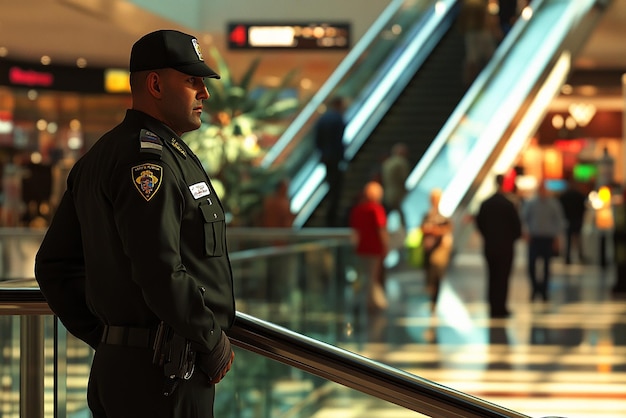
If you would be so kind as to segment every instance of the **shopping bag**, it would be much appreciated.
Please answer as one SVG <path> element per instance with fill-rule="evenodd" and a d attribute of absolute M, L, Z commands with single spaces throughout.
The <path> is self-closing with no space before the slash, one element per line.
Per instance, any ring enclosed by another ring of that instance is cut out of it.
<path fill-rule="evenodd" d="M 407 235 L 405 240 L 405 244 L 407 256 L 407 262 L 410 266 L 418 268 L 422 268 L 424 261 L 424 253 L 422 245 L 423 243 L 423 234 L 421 228 L 418 227 L 411 230 Z"/>

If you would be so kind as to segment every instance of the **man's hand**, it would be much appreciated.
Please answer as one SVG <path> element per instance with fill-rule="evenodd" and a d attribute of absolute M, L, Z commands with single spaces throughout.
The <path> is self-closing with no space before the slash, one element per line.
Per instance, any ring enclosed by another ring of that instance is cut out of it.
<path fill-rule="evenodd" d="M 226 366 L 221 370 L 215 378 L 210 381 L 211 384 L 216 384 L 220 382 L 225 376 L 231 368 L 234 358 L 235 355 L 233 351 L 231 351 L 230 359 Z"/>

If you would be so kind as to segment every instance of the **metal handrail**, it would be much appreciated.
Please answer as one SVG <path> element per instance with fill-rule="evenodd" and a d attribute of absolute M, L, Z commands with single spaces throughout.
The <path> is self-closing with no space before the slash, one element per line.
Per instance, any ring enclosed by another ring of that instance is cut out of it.
<path fill-rule="evenodd" d="M 229 336 L 234 344 L 244 349 L 308 372 L 317 376 L 420 413 L 436 418 L 506 418 L 528 418 L 527 416 L 480 399 L 358 355 L 242 313 L 238 312 L 234 326 L 229 332 Z"/>

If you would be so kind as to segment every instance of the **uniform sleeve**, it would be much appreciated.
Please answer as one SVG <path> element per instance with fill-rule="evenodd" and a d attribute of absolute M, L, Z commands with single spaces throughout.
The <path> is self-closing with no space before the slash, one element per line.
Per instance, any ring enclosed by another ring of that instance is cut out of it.
<path fill-rule="evenodd" d="M 70 192 L 65 192 L 51 224 L 45 236 L 35 259 L 35 277 L 52 311 L 57 315 L 68 331 L 95 349 L 102 334 L 102 327 L 98 319 L 89 309 L 86 301 L 85 288 L 85 270 L 82 246 L 81 233 L 73 201 Z"/>
<path fill-rule="evenodd" d="M 204 304 L 203 292 L 211 290 L 202 288 L 197 280 L 187 271 L 181 256 L 181 225 L 185 211 L 184 185 L 177 178 L 173 170 L 166 164 L 159 160 L 133 166 L 128 170 L 117 170 L 128 176 L 113 180 L 113 210 L 115 214 L 115 222 L 125 252 L 131 261 L 133 279 L 141 289 L 146 303 L 156 316 L 167 323 L 178 333 L 199 345 L 200 350 L 210 352 L 220 340 L 222 331 L 212 311 Z"/>

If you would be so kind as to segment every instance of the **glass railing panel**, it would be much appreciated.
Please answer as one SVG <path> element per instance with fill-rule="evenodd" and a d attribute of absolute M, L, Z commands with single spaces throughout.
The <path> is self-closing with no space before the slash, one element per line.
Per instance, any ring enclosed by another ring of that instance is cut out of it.
<path fill-rule="evenodd" d="M 238 308 L 270 321 L 273 319 L 288 327 L 307 330 L 311 336 L 320 336 L 327 341 L 335 340 L 335 321 L 324 323 L 312 320 L 333 311 L 337 302 L 336 282 L 340 282 L 336 254 L 342 251 L 349 257 L 350 231 L 300 231 L 273 229 L 233 229 L 228 232 Z M 20 316 L 7 309 L 0 309 L 0 343 L 2 383 L 0 390 L 0 413 L 1 417 L 40 416 L 32 409 L 37 402 L 20 405 L 20 378 L 25 375 L 21 363 L 25 362 L 27 351 L 19 348 L 28 322 L 42 327 L 41 336 L 44 345 L 40 350 L 34 347 L 29 357 L 42 357 L 44 374 L 42 381 L 44 385 L 42 406 L 45 417 L 51 417 L 56 405 L 57 416 L 87 417 L 86 388 L 93 350 L 67 332 L 61 324 L 56 324 L 51 315 L 36 315 L 43 310 L 47 312 L 47 306 L 42 302 L 29 304 L 32 315 Z M 219 387 L 227 387 L 222 392 L 228 399 L 225 405 L 234 411 L 231 417 L 275 417 L 282 401 L 272 385 L 263 389 L 263 399 L 258 398 L 255 394 L 263 381 L 275 381 L 277 387 L 283 387 L 286 379 L 274 377 L 276 365 L 268 365 L 266 360 L 257 356 L 255 365 L 248 371 L 244 365 L 237 375 L 235 393 L 228 386 L 228 381 Z M 38 289 L 36 281 L 32 277 L 34 258 L 45 231 L 1 229 L 0 244 L 6 268 L 5 277 L 0 279 L 0 290 Z M 242 394 L 237 402 L 244 406 L 232 407 L 232 394 Z M 244 359 L 250 354 L 238 349 L 237 356 Z M 311 387 L 311 375 L 300 386 Z M 54 354 L 54 335 L 59 350 Z M 259 409 L 269 411 L 264 415 L 256 414 Z M 242 382 L 255 382 L 252 387 Z M 20 274 L 25 274 L 24 278 L 16 278 Z"/>
<path fill-rule="evenodd" d="M 15 354 L 20 352 L 20 316 L 6 315 L 1 315 L 0 320 L 0 376 L 2 376 L 2 380 L 0 388 L 0 416 L 5 417 L 19 417 L 19 397 L 15 396 L 20 393 L 20 362 L 14 360 Z"/>
<path fill-rule="evenodd" d="M 556 62 L 564 41 L 596 3 L 592 0 L 571 1 L 565 0 L 538 0 L 531 3 L 532 13 L 526 14 L 507 36 L 486 68 L 479 76 L 407 180 L 407 186 L 411 191 L 403 204 L 409 228 L 419 225 L 428 207 L 428 196 L 433 188 L 444 189 L 441 205 L 442 212 L 451 215 L 485 163 L 490 157 L 521 108 L 528 103 L 529 95 L 537 90 L 539 82 Z M 554 82 L 552 96 L 561 86 Z M 563 77 L 569 67 L 567 65 L 561 70 Z M 542 104 L 548 106 L 550 97 Z"/>
<path fill-rule="evenodd" d="M 231 370 L 224 380 L 217 386 L 215 406 L 216 416 L 228 418 L 293 418 L 357 416 L 361 418 L 377 418 L 388 416 L 396 418 L 425 417 L 425 415 L 346 387 L 337 383 L 318 377 L 289 365 L 272 360 L 246 350 L 235 348 L 235 361 Z"/>
<path fill-rule="evenodd" d="M 238 314 L 238 321 L 233 331 L 238 330 L 234 338 L 236 359 L 230 372 L 217 388 L 215 403 L 216 416 L 227 418 L 249 418 L 357 416 L 361 418 L 388 416 L 401 417 L 492 417 L 528 418 L 523 415 L 352 354 L 242 314 Z M 21 315 L 10 306 L 2 299 L 0 306 L 0 330 L 3 360 L 0 366 L 3 376 L 1 413 L 4 418 L 27 416 L 31 418 L 64 416 L 72 418 L 88 418 L 89 413 L 86 401 L 86 390 L 93 350 L 67 334 L 51 315 L 45 315 L 45 309 L 39 308 L 36 317 L 44 327 L 37 342 L 44 349 L 45 366 L 37 368 L 24 368 L 24 357 L 31 355 L 24 350 L 26 328 L 24 322 L 34 315 Z M 38 379 L 45 380 L 43 399 L 30 393 L 27 399 L 19 397 L 34 388 L 24 389 L 24 382 L 31 386 Z M 30 310 L 22 303 L 22 312 Z"/>
<path fill-rule="evenodd" d="M 22 228 L 0 228 L 0 283 L 4 280 L 12 279 L 27 278 L 33 277 L 34 258 L 37 251 L 42 240 L 45 230 L 40 229 Z"/>
<path fill-rule="evenodd" d="M 257 257 L 258 251 L 234 253 L 231 258 L 233 274 L 236 279 L 235 292 L 238 310 L 245 313 L 280 325 L 313 338 L 333 344 L 337 342 L 343 326 L 343 314 L 345 306 L 353 303 L 352 296 L 348 290 L 356 286 L 355 258 L 347 236 L 343 243 L 303 243 L 271 249 L 261 249 L 264 257 Z"/>
<path fill-rule="evenodd" d="M 354 295 L 363 289 L 353 271 L 357 265 L 346 237 L 329 242 L 320 241 L 238 251 L 231 255 L 236 281 L 236 292 L 240 311 L 233 336 L 237 342 L 236 361 L 233 370 L 218 387 L 216 405 L 220 417 L 318 417 L 357 407 L 367 417 L 365 409 L 397 416 L 423 416 L 405 409 L 409 404 L 413 410 L 433 409 L 441 417 L 524 417 L 492 405 L 483 405 L 480 400 L 355 354 L 368 352 L 363 349 L 371 331 L 364 315 L 360 320 L 353 307 L 359 303 Z M 24 322 L 36 317 L 44 330 L 39 334 L 43 343 L 45 417 L 52 417 L 50 410 L 66 410 L 66 415 L 75 418 L 87 416 L 85 392 L 93 351 L 83 343 L 68 335 L 62 327 L 48 315 L 41 316 L 45 309 L 39 301 L 22 310 L 32 314 L 19 317 L 19 328 L 12 321 L 2 320 L 0 334 L 13 336 L 2 342 L 2 371 L 9 373 L 13 382 L 25 376 L 23 367 L 18 371 L 10 365 L 28 363 L 25 359 L 37 357 L 37 353 L 14 349 L 18 330 L 21 345 L 25 334 Z M 241 318 L 250 321 L 250 313 L 272 322 L 272 334 L 262 335 L 264 323 L 248 334 L 242 333 Z M 0 288 L 6 289 L 29 287 L 36 290 L 36 283 L 32 280 L 2 280 Z M 16 393 L 13 385 L 5 395 L 13 410 L 20 408 L 22 388 Z M 10 311 L 12 304 L 0 304 L 0 318 L 17 314 Z M 456 413 L 448 412 L 448 399 L 461 399 Z M 275 357 L 258 354 L 260 348 L 279 354 L 280 362 Z M 478 412 L 458 414 L 458 408 L 475 408 Z M 55 334 L 58 352 L 53 351 Z M 343 386 L 359 388 L 356 392 Z M 36 404 L 30 401 L 26 407 Z M 490 412 L 484 415 L 483 408 Z"/>

